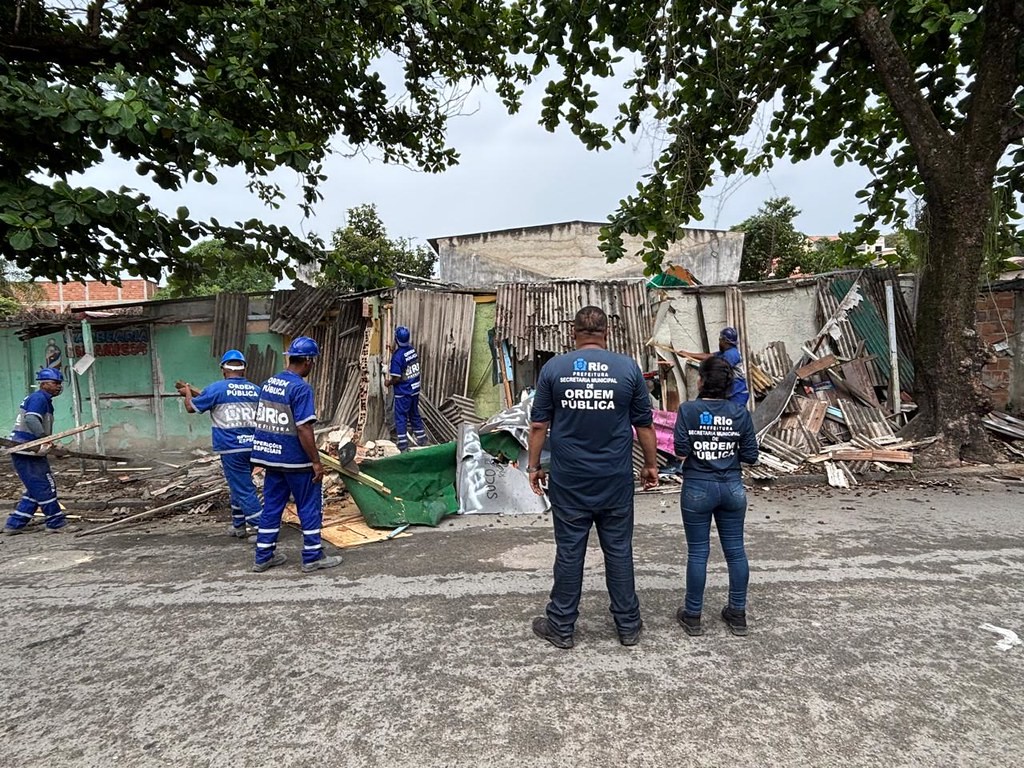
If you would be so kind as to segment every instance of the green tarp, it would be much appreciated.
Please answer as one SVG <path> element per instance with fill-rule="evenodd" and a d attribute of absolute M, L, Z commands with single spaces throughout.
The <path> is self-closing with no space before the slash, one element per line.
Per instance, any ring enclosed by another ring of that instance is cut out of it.
<path fill-rule="evenodd" d="M 353 479 L 343 476 L 344 482 L 366 521 L 371 527 L 391 528 L 406 524 L 437 526 L 444 517 L 456 513 L 459 507 L 455 483 L 457 470 L 455 441 L 365 463 L 361 468 L 362 472 L 380 481 L 391 490 L 391 496 L 387 497 Z M 511 458 L 518 457 L 521 447 L 514 437 L 505 431 L 481 435 L 481 447 L 493 456 Z"/>

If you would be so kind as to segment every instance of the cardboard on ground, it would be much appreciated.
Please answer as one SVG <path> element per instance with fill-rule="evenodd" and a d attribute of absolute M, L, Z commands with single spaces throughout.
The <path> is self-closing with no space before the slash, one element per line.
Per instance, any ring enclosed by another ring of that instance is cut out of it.
<path fill-rule="evenodd" d="M 352 503 L 325 503 L 321 531 L 321 538 L 339 548 L 347 548 L 370 543 L 411 536 L 411 533 L 404 532 L 391 537 L 391 530 L 371 528 L 367 525 L 356 505 Z M 297 528 L 301 528 L 293 503 L 285 507 L 283 518 L 284 522 Z"/>

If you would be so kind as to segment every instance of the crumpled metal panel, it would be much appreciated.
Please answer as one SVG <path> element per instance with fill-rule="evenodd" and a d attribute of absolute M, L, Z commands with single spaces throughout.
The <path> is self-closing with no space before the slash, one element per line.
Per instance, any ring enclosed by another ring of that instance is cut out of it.
<path fill-rule="evenodd" d="M 537 351 L 560 354 L 573 349 L 571 330 L 576 311 L 590 304 L 602 308 L 609 317 L 609 349 L 630 356 L 643 366 L 646 353 L 646 343 L 652 331 L 652 314 L 644 279 L 615 281 L 596 281 L 560 280 L 537 283 L 511 283 L 498 286 L 496 312 L 496 338 L 510 342 L 515 350 L 516 357 L 520 362 L 532 359 Z"/>
<path fill-rule="evenodd" d="M 328 288 L 316 288 L 299 282 L 293 290 L 280 297 L 276 294 L 272 306 L 272 315 L 269 331 L 287 336 L 300 335 L 321 321 L 324 317 L 338 302 L 340 297 L 337 290 Z"/>

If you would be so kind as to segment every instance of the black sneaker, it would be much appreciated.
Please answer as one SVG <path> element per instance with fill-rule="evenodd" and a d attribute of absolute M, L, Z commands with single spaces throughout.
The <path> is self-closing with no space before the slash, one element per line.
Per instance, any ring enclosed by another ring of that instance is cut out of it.
<path fill-rule="evenodd" d="M 689 615 L 684 612 L 684 607 L 681 606 L 677 611 L 676 616 L 678 622 L 684 629 L 689 636 L 701 636 L 704 632 L 701 622 L 701 615 Z"/>
<path fill-rule="evenodd" d="M 721 616 L 723 620 L 728 626 L 732 634 L 739 636 L 746 636 L 748 631 L 745 611 L 738 611 L 727 605 L 722 609 Z"/>
<path fill-rule="evenodd" d="M 643 623 L 641 620 L 640 622 L 635 630 L 631 632 L 619 633 L 619 640 L 621 645 L 629 647 L 638 645 L 643 628 Z"/>
<path fill-rule="evenodd" d="M 546 617 L 538 617 L 533 620 L 532 625 L 533 632 L 539 637 L 546 640 L 557 648 L 564 649 L 571 649 L 574 645 L 574 641 L 572 636 L 562 636 L 557 634 Z"/>

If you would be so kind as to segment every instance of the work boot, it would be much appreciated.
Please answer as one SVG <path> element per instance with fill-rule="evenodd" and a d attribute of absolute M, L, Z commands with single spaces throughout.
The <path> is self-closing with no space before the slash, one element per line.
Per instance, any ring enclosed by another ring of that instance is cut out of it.
<path fill-rule="evenodd" d="M 546 617 L 536 617 L 532 623 L 532 629 L 535 635 L 547 641 L 556 647 L 562 649 L 571 649 L 574 645 L 574 641 L 572 636 L 562 636 L 556 633 Z"/>
<path fill-rule="evenodd" d="M 703 634 L 703 629 L 700 615 L 689 615 L 684 612 L 684 607 L 681 606 L 677 611 L 676 616 L 678 622 L 684 629 L 689 636 L 699 636 Z"/>
<path fill-rule="evenodd" d="M 45 527 L 45 534 L 54 534 L 73 533 L 81 531 L 81 527 L 65 523 L 65 524 L 59 527 Z"/>
<path fill-rule="evenodd" d="M 18 528 L 8 526 L 4 526 L 2 531 L 3 535 L 8 536 L 12 536 L 22 534 L 26 532 L 26 527 Z"/>
<path fill-rule="evenodd" d="M 721 616 L 723 620 L 728 626 L 732 634 L 739 636 L 746 636 L 748 632 L 746 617 L 745 611 L 737 611 L 728 605 L 722 608 Z"/>
<path fill-rule="evenodd" d="M 247 527 L 243 525 L 244 526 L 236 527 L 233 526 L 228 529 L 229 536 L 242 539 L 247 539 L 250 535 Z"/>
<path fill-rule="evenodd" d="M 304 573 L 310 573 L 319 570 L 335 567 L 342 563 L 342 558 L 339 554 L 332 556 L 324 556 L 317 560 L 307 563 L 302 563 L 301 570 Z"/>
<path fill-rule="evenodd" d="M 266 571 L 273 567 L 279 566 L 286 562 L 287 556 L 282 553 L 275 553 L 270 560 L 262 563 L 254 562 L 252 568 L 252 572 L 261 573 Z"/>
<path fill-rule="evenodd" d="M 641 620 L 636 629 L 630 632 L 619 632 L 619 640 L 621 645 L 629 647 L 638 645 L 643 628 L 643 623 Z"/>

